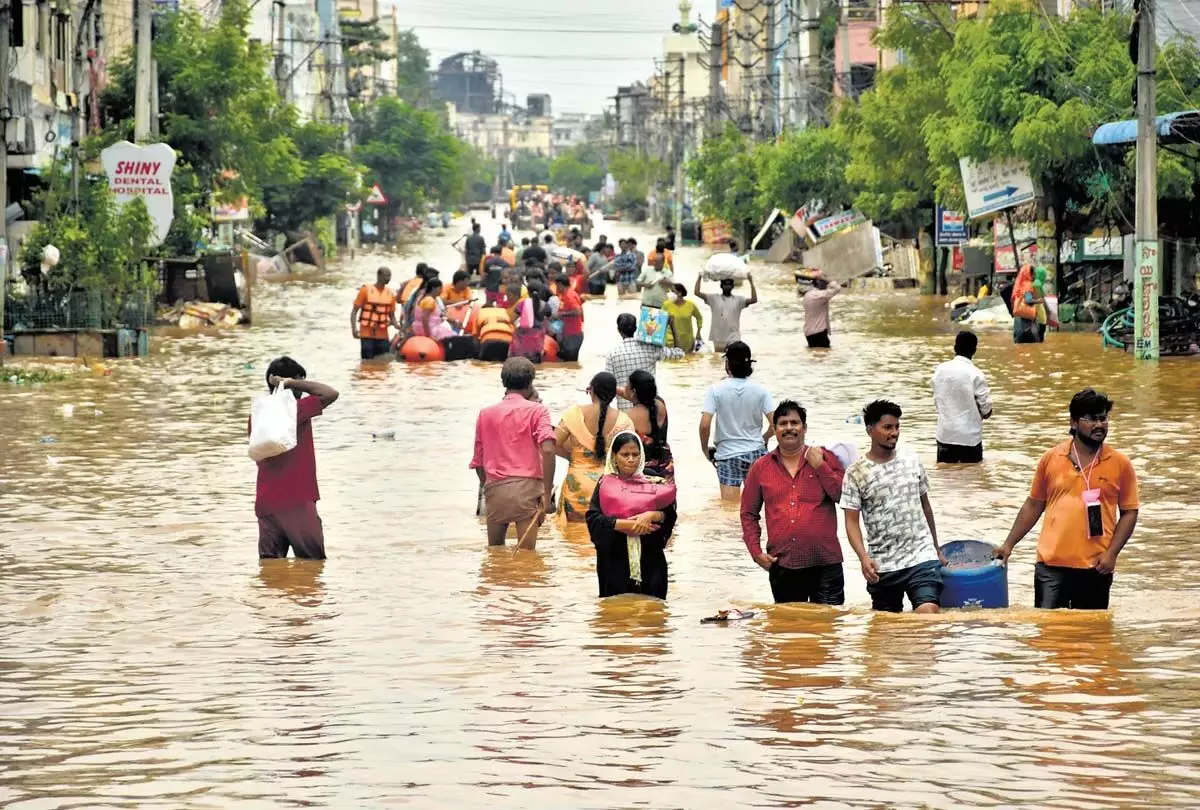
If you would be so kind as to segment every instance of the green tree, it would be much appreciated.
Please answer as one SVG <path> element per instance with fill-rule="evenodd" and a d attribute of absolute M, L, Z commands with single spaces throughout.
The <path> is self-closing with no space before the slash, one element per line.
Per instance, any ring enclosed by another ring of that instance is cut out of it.
<path fill-rule="evenodd" d="M 596 192 L 602 188 L 605 174 L 603 149 L 591 144 L 582 144 L 572 148 L 555 158 L 551 165 L 550 180 L 553 188 L 564 193 L 586 197 L 589 192 Z"/>
<path fill-rule="evenodd" d="M 263 214 L 258 205 L 265 183 L 298 181 L 304 171 L 292 137 L 297 121 L 296 111 L 280 101 L 270 74 L 270 48 L 248 37 L 249 8 L 245 0 L 223 2 L 218 19 L 209 26 L 197 11 L 184 10 L 164 16 L 155 39 L 153 52 L 158 64 L 162 139 L 173 146 L 196 172 L 203 186 L 221 181 L 216 192 L 226 202 L 249 196 L 255 214 Z M 133 121 L 134 75 L 131 49 L 114 64 L 111 83 L 103 96 L 104 119 L 110 121 L 108 139 L 131 138 Z"/>
<path fill-rule="evenodd" d="M 545 185 L 550 183 L 550 160 L 530 150 L 520 150 L 513 153 L 509 166 L 512 183 L 518 185 Z"/>
<path fill-rule="evenodd" d="M 776 142 L 759 145 L 754 152 L 759 191 L 758 206 L 764 213 L 775 207 L 788 212 L 807 205 L 811 210 L 837 211 L 849 206 L 853 199 L 853 190 L 845 178 L 846 159 L 845 151 L 838 132 L 829 128 L 811 128 L 786 134 Z"/>
<path fill-rule="evenodd" d="M 441 118 L 433 112 L 419 109 L 396 98 L 384 97 L 362 109 L 360 142 L 355 155 L 370 170 L 372 182 L 378 182 L 389 200 L 387 208 L 390 215 L 410 211 L 431 200 L 453 201 L 464 191 L 463 158 L 466 146 L 447 131 Z"/>
<path fill-rule="evenodd" d="M 82 313 L 68 297 L 76 293 L 89 294 L 87 319 L 100 328 L 111 328 L 122 323 L 142 323 L 150 296 L 157 281 L 157 273 L 145 262 L 153 229 L 152 222 L 141 199 L 135 199 L 123 206 L 118 206 L 103 180 L 81 182 L 78 202 L 64 191 L 69 178 L 60 172 L 51 176 L 49 185 L 40 202 L 44 209 L 43 218 L 25 240 L 19 258 L 23 273 L 38 294 L 62 302 L 63 318 L 82 318 Z M 60 252 L 59 263 L 43 277 L 41 266 L 43 249 L 52 243 Z M 63 322 L 64 326 L 83 325 Z"/>
<path fill-rule="evenodd" d="M 473 147 L 464 145 L 462 152 L 462 170 L 464 178 L 464 202 L 485 202 L 491 200 L 494 188 L 496 168 L 496 162 L 485 155 L 478 149 Z"/>
<path fill-rule="evenodd" d="M 729 122 L 719 136 L 707 138 L 699 151 L 687 164 L 688 179 L 700 194 L 699 207 L 702 214 L 723 219 L 744 238 L 747 230 L 766 213 L 759 192 L 759 164 L 750 140 Z"/>
<path fill-rule="evenodd" d="M 428 107 L 432 105 L 433 91 L 430 70 L 430 52 L 422 46 L 416 33 L 411 30 L 400 31 L 396 41 L 397 79 L 397 96 L 408 103 L 420 107 Z"/>
<path fill-rule="evenodd" d="M 651 189 L 657 188 L 665 183 L 669 174 L 669 167 L 661 161 L 646 155 L 640 155 L 632 149 L 613 150 L 609 157 L 609 170 L 617 184 L 617 194 L 614 202 L 619 208 L 639 210 L 644 209 Z"/>
<path fill-rule="evenodd" d="M 355 198 L 360 169 L 343 151 L 344 135 L 340 127 L 323 122 L 311 121 L 297 128 L 293 138 L 303 168 L 299 178 L 263 184 L 263 200 L 266 212 L 261 222 L 268 229 L 293 236 L 319 220 L 341 213 L 343 205 Z"/>

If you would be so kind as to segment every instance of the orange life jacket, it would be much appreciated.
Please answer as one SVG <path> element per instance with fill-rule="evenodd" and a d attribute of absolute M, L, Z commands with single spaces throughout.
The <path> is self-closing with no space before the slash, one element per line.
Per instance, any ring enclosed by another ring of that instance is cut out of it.
<path fill-rule="evenodd" d="M 497 341 L 511 343 L 514 335 L 514 328 L 506 310 L 494 307 L 489 307 L 480 310 L 475 320 L 475 326 L 480 342 Z"/>
<path fill-rule="evenodd" d="M 360 328 L 367 330 L 386 330 L 391 321 L 396 305 L 396 298 L 391 289 L 385 286 L 382 290 L 373 285 L 364 285 L 367 299 L 360 311 Z"/>

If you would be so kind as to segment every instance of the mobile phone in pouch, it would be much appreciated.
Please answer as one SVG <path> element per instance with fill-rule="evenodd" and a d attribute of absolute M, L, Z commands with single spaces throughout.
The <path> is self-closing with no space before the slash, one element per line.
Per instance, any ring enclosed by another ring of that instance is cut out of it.
<path fill-rule="evenodd" d="M 1088 538 L 1102 537 L 1103 533 L 1103 523 L 1099 489 L 1088 489 L 1083 494 L 1088 524 Z"/>

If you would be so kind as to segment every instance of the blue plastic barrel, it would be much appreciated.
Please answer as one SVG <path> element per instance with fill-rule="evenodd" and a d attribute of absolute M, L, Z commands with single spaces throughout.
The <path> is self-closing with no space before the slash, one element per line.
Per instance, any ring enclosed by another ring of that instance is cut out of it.
<path fill-rule="evenodd" d="M 974 540 L 960 540 L 946 543 L 940 547 L 951 565 L 942 567 L 944 584 L 941 600 L 942 608 L 1006 608 L 1009 604 L 1008 597 L 1007 568 L 993 559 L 994 546 L 986 542 Z"/>

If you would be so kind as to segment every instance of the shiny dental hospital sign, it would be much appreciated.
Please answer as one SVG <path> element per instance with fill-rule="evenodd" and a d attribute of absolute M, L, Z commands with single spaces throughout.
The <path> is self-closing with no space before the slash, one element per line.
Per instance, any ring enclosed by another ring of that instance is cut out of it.
<path fill-rule="evenodd" d="M 123 140 L 101 151 L 101 161 L 107 176 L 108 184 L 118 207 L 137 197 L 143 198 L 153 226 L 150 245 L 156 246 L 165 240 L 174 216 L 171 178 L 177 157 L 171 146 L 162 143 L 140 146 Z"/>

